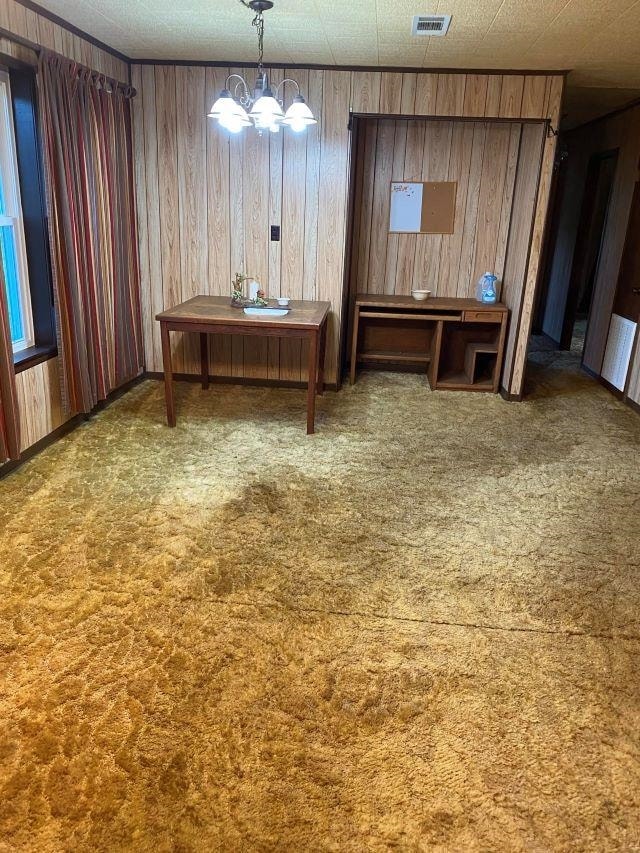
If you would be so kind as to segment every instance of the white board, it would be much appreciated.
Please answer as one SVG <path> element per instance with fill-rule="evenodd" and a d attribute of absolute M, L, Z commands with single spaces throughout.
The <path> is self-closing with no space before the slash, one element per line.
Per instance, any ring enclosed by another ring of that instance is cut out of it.
<path fill-rule="evenodd" d="M 620 391 L 624 390 L 637 324 L 630 320 L 616 314 L 612 314 L 601 376 Z"/>
<path fill-rule="evenodd" d="M 397 182 L 391 182 L 390 220 L 389 231 L 404 233 L 408 232 L 417 233 L 421 231 L 423 188 L 423 183 Z"/>

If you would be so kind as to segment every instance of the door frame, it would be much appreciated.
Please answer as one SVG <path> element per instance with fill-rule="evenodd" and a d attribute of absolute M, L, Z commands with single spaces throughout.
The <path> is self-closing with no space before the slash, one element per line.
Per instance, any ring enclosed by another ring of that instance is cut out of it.
<path fill-rule="evenodd" d="M 599 244 L 595 263 L 594 286 L 597 279 L 602 254 L 603 242 L 606 230 L 619 153 L 619 147 L 593 153 L 589 159 L 576 237 L 573 254 L 570 277 L 559 345 L 560 350 L 570 350 L 573 329 L 577 313 L 580 280 L 584 271 L 580 258 L 583 253 L 583 242 L 591 223 L 600 169 L 605 160 L 614 159 L 614 168 L 606 202 L 604 218 L 599 238 Z M 587 315 L 586 336 L 588 333 L 594 292 L 592 287 Z"/>

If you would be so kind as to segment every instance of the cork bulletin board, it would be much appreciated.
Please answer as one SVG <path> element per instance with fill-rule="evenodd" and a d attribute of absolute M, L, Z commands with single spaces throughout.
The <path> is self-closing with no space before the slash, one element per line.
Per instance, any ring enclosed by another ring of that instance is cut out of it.
<path fill-rule="evenodd" d="M 455 225 L 455 207 L 457 182 L 391 182 L 389 233 L 400 233 L 453 234 Z"/>

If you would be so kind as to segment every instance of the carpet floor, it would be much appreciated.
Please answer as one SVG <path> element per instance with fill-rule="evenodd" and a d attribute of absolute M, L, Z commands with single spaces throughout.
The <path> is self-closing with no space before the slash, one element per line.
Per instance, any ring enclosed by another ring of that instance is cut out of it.
<path fill-rule="evenodd" d="M 165 428 L 161 383 L 146 381 L 0 483 L 0 851 L 526 851 L 640 850 L 640 417 L 577 369 L 572 354 L 533 352 L 528 401 L 507 404 L 499 396 L 433 392 L 416 375 L 363 374 L 356 385 L 320 398 L 316 436 L 304 434 L 304 392 L 182 384 L 177 391 L 178 427 Z"/>

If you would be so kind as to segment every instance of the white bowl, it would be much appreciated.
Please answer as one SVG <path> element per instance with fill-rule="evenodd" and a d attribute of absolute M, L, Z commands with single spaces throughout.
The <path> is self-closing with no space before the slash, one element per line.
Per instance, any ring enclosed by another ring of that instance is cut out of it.
<path fill-rule="evenodd" d="M 413 289 L 411 292 L 412 297 L 417 301 L 423 301 L 427 299 L 431 294 L 431 290 L 425 290 Z"/>
<path fill-rule="evenodd" d="M 285 307 L 287 307 L 288 306 L 290 302 L 290 298 L 284 297 L 278 297 L 277 300 L 278 305 Z"/>
<path fill-rule="evenodd" d="M 245 307 L 243 310 L 245 315 L 254 316 L 261 316 L 273 318 L 285 317 L 289 312 L 288 308 L 251 307 Z"/>

